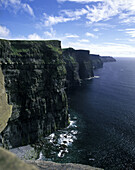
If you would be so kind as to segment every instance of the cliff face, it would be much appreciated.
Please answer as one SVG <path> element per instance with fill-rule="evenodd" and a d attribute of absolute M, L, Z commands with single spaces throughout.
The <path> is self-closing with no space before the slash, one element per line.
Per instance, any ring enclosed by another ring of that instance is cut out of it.
<path fill-rule="evenodd" d="M 93 69 L 96 69 L 104 67 L 103 66 L 103 61 L 101 59 L 100 55 L 90 54 L 92 62 Z"/>
<path fill-rule="evenodd" d="M 66 81 L 67 79 L 67 86 L 70 87 L 76 86 L 80 85 L 82 81 L 94 76 L 93 72 L 92 63 L 90 58 L 89 51 L 83 50 L 75 50 L 72 48 L 66 48 L 68 49 L 63 49 L 63 54 L 64 60 L 66 64 L 67 76 Z"/>
<path fill-rule="evenodd" d="M 2 73 L 4 76 L 5 83 L 5 87 L 8 99 L 8 104 L 12 106 L 12 114 L 7 126 L 1 134 L 4 147 L 15 147 L 25 145 L 29 143 L 34 143 L 43 136 L 45 136 L 58 129 L 65 127 L 68 123 L 67 102 L 67 98 L 66 94 L 64 90 L 66 71 L 63 62 L 61 47 L 59 41 L 12 41 L 0 40 L 0 58 Z"/>
<path fill-rule="evenodd" d="M 113 58 L 114 57 L 106 56 L 101 56 L 101 60 L 104 62 L 115 62 L 117 60 Z"/>
<path fill-rule="evenodd" d="M 7 99 L 7 95 L 5 90 L 4 81 L 4 76 L 0 67 L 0 114 L 1 112 L 0 117 L 0 133 L 4 130 L 7 125 L 8 120 L 11 116 L 12 110 L 12 106 L 8 105 Z"/>

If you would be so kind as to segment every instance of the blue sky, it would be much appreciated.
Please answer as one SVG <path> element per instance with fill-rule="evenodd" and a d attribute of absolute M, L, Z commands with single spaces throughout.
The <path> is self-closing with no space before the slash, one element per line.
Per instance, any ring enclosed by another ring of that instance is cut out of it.
<path fill-rule="evenodd" d="M 95 54 L 106 55 L 117 57 L 135 57 L 135 0 L 0 0 L 0 38 L 9 39 L 25 39 L 32 40 L 57 39 L 62 41 L 62 47 L 72 47 L 76 49 L 86 49 Z"/>

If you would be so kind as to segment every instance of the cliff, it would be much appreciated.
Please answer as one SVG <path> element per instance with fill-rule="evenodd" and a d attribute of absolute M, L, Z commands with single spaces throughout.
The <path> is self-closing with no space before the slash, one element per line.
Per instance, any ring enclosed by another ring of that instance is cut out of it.
<path fill-rule="evenodd" d="M 90 55 L 92 62 L 93 69 L 96 69 L 104 67 L 103 66 L 103 62 L 100 56 L 101 55 L 91 54 Z"/>
<path fill-rule="evenodd" d="M 63 57 L 61 48 L 60 41 L 14 41 L 0 40 L 0 144 L 6 148 L 11 148 L 34 143 L 43 137 L 48 135 L 58 129 L 66 127 L 68 124 L 68 106 L 66 93 L 64 92 L 66 77 L 68 86 L 79 85 L 88 78 L 93 77 L 93 72 L 92 63 L 90 58 L 89 51 L 81 50 L 67 49 L 63 50 Z M 13 154 L 4 149 L 0 148 L 0 170 L 13 170 L 24 169 L 28 170 L 45 169 L 88 169 L 92 170 L 97 169 L 89 166 L 76 164 L 60 164 L 51 162 L 39 161 L 29 161 L 27 162 L 36 166 L 29 165 L 20 160 Z M 66 75 L 65 63 L 67 70 L 67 78 Z"/>
<path fill-rule="evenodd" d="M 7 125 L 8 120 L 11 116 L 12 110 L 12 106 L 9 105 L 7 99 L 7 95 L 5 89 L 4 80 L 4 76 L 0 67 L 0 133 L 4 130 Z"/>
<path fill-rule="evenodd" d="M 60 41 L 14 41 L 0 40 L 0 50 L 1 74 L 4 78 L 4 83 L 8 101 L 7 105 L 10 105 L 10 108 L 6 109 L 8 114 L 6 119 L 5 117 L 5 125 L 1 125 L 4 129 L 1 134 L 1 139 L 2 145 L 6 148 L 10 148 L 25 145 L 36 142 L 40 138 L 68 125 L 68 115 L 67 108 L 68 110 L 67 97 L 64 88 L 65 84 L 66 72 L 63 60 Z M 6 103 L 0 103 L 3 107 L 7 108 Z M 4 114 L 3 110 L 0 110 L 0 116 Z M 9 117 L 8 126 L 5 128 L 7 121 Z"/>
<path fill-rule="evenodd" d="M 67 87 L 72 87 L 80 85 L 82 81 L 84 81 L 89 78 L 94 76 L 93 72 L 92 63 L 90 58 L 89 51 L 85 50 L 76 50 L 72 48 L 66 48 L 68 49 L 63 49 L 63 54 L 64 60 L 66 64 L 67 75 L 66 80 L 67 80 L 66 83 Z"/>
<path fill-rule="evenodd" d="M 117 60 L 113 58 L 114 57 L 106 56 L 101 56 L 101 60 L 104 62 L 115 62 Z"/>

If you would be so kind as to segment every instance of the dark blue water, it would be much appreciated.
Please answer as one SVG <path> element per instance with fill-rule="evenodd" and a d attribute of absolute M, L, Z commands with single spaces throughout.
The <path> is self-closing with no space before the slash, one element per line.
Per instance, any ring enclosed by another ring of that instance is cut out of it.
<path fill-rule="evenodd" d="M 71 152 L 72 162 L 76 162 L 90 165 L 107 169 L 135 169 L 135 58 L 118 58 L 117 62 L 109 63 L 105 63 L 103 68 L 95 71 L 95 75 L 100 77 L 99 78 L 91 80 L 87 86 L 81 87 L 73 91 L 70 97 L 70 106 L 73 111 L 77 114 L 79 118 L 78 123 L 78 130 L 79 132 L 76 140 L 73 145 L 74 151 Z"/>
<path fill-rule="evenodd" d="M 72 125 L 65 129 L 60 131 L 55 134 L 50 135 L 50 137 L 46 139 L 50 142 L 45 142 L 43 146 L 40 150 L 40 158 L 46 160 L 52 160 L 58 162 L 69 162 L 85 164 L 91 165 L 97 167 L 103 168 L 107 170 L 135 170 L 135 58 L 118 58 L 116 62 L 109 63 L 105 63 L 103 68 L 99 69 L 95 71 L 95 76 L 99 76 L 99 78 L 91 79 L 87 85 L 75 89 L 69 96 L 70 116 L 71 114 Z"/>

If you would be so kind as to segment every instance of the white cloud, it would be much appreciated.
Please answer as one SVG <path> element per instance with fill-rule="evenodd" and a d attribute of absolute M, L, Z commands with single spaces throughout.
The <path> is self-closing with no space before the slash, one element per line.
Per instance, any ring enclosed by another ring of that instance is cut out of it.
<path fill-rule="evenodd" d="M 84 43 L 88 43 L 91 42 L 87 39 L 80 39 L 79 42 Z"/>
<path fill-rule="evenodd" d="M 133 39 L 128 39 L 129 42 L 135 42 L 135 39 L 131 38 Z"/>
<path fill-rule="evenodd" d="M 69 16 L 67 17 L 79 17 L 88 13 L 88 10 L 84 8 L 80 9 L 76 9 L 75 11 L 69 10 L 63 10 L 59 13 Z"/>
<path fill-rule="evenodd" d="M 60 23 L 64 23 L 81 19 L 81 17 L 85 16 L 86 20 L 86 23 L 88 26 L 94 23 L 104 24 L 104 26 L 113 27 L 104 23 L 98 23 L 101 21 L 106 21 L 111 19 L 115 16 L 117 16 L 122 23 L 130 23 L 135 22 L 135 0 L 92 0 L 58 0 L 58 2 L 63 2 L 67 1 L 74 2 L 79 2 L 77 3 L 86 2 L 86 3 L 97 2 L 95 3 L 85 5 L 85 7 L 80 9 L 71 10 L 67 9 L 59 11 L 59 15 L 57 16 L 50 15 L 49 17 L 46 13 L 43 14 L 44 16 L 40 25 L 45 26 L 51 26 Z"/>
<path fill-rule="evenodd" d="M 95 22 L 104 21 L 111 19 L 111 17 L 117 15 L 117 11 L 118 13 L 117 9 L 115 10 L 111 9 L 111 7 L 106 3 L 98 3 L 97 6 L 93 6 L 91 9 L 91 7 L 87 5 L 87 9 L 89 10 L 89 13 L 88 13 L 86 18 L 89 20 L 87 23 L 91 23 L 90 24 Z"/>
<path fill-rule="evenodd" d="M 55 38 L 56 34 L 56 31 L 52 28 L 51 27 L 50 31 L 45 31 L 44 33 L 45 37 L 50 38 Z"/>
<path fill-rule="evenodd" d="M 93 23 L 93 26 L 99 27 L 101 29 L 107 29 L 110 28 L 108 29 L 116 27 L 116 25 L 114 25 L 106 23 L 100 23 L 102 22 L 98 23 Z M 88 26 L 89 26 L 89 25 L 88 24 Z"/>
<path fill-rule="evenodd" d="M 8 37 L 10 32 L 9 29 L 4 26 L 1 26 L 0 24 L 0 36 L 1 38 Z"/>
<path fill-rule="evenodd" d="M 65 23 L 69 21 L 72 21 L 77 20 L 80 18 L 78 17 L 63 17 L 62 15 L 60 16 L 47 16 L 46 12 L 45 14 L 44 12 L 44 18 L 42 20 L 42 25 L 45 26 L 50 26 L 60 23 Z"/>
<path fill-rule="evenodd" d="M 87 15 L 87 19 L 88 19 L 90 23 L 96 22 L 104 20 L 108 20 L 112 18 L 113 16 L 117 16 L 117 15 L 120 17 L 118 18 L 122 20 L 122 22 L 131 22 L 131 20 L 129 20 L 129 16 L 130 17 L 134 17 L 131 15 L 134 15 L 135 17 L 135 1 L 133 0 L 104 0 L 104 2 L 102 3 L 98 3 L 98 5 L 94 5 L 92 9 L 91 7 L 87 5 L 88 11 L 89 9 L 89 14 Z M 128 20 L 126 20 L 127 18 Z"/>
<path fill-rule="evenodd" d="M 133 45 L 121 44 L 112 43 L 100 44 L 85 43 L 79 42 L 68 42 L 68 43 L 64 45 L 62 42 L 62 47 L 65 48 L 69 46 L 71 46 L 76 49 L 79 49 L 90 50 L 90 53 L 93 54 L 100 54 L 102 56 L 111 56 L 109 55 L 116 57 L 135 57 L 135 50 L 134 45 L 132 46 Z"/>
<path fill-rule="evenodd" d="M 86 33 L 85 35 L 88 37 L 97 38 L 99 37 L 91 33 L 87 32 Z"/>
<path fill-rule="evenodd" d="M 22 4 L 22 6 L 24 10 L 25 11 L 30 14 L 30 15 L 34 17 L 34 13 L 32 8 L 27 4 Z"/>
<path fill-rule="evenodd" d="M 44 39 L 40 37 L 37 33 L 33 33 L 33 34 L 28 35 L 28 39 L 31 40 L 42 40 Z"/>
<path fill-rule="evenodd" d="M 31 8 L 29 4 L 21 2 L 21 0 L 1 0 L 0 5 L 1 5 L 6 8 L 10 8 L 15 12 L 20 11 L 18 10 L 22 10 L 26 12 L 32 16 L 34 16 L 34 12 L 32 8 Z"/>
<path fill-rule="evenodd" d="M 88 10 L 84 8 L 80 9 L 76 9 L 75 11 L 69 10 L 62 10 L 60 11 L 58 16 L 54 16 L 52 15 L 50 16 L 45 13 L 43 13 L 43 17 L 40 24 L 37 25 L 38 29 L 39 28 L 42 26 L 50 26 L 60 23 L 65 23 L 71 21 L 79 20 L 81 16 L 87 14 L 88 12 Z"/>
<path fill-rule="evenodd" d="M 127 24 L 134 23 L 135 23 L 135 15 L 134 17 L 126 16 L 128 17 L 124 19 L 120 22 L 123 23 Z"/>
<path fill-rule="evenodd" d="M 133 28 L 129 28 L 131 29 L 126 29 L 126 33 L 129 34 L 133 39 L 135 36 L 135 29 Z"/>
<path fill-rule="evenodd" d="M 98 32 L 99 30 L 100 29 L 97 28 L 93 29 L 93 31 Z"/>
<path fill-rule="evenodd" d="M 59 2 L 66 2 L 66 1 L 70 2 L 83 3 L 97 2 L 101 2 L 100 1 L 102 2 L 104 0 L 56 0 Z"/>
<path fill-rule="evenodd" d="M 134 22 L 135 24 L 135 0 L 98 0 L 56 0 L 59 2 L 65 2 L 67 1 L 72 2 L 85 3 L 98 2 L 95 4 L 86 5 L 86 8 L 78 9 L 73 11 L 69 10 L 64 10 L 63 13 L 68 16 L 72 17 L 86 15 L 87 23 L 87 24 L 96 23 L 100 21 L 106 21 L 111 19 L 112 17 L 117 16 L 118 16 L 122 23 L 130 23 Z"/>
<path fill-rule="evenodd" d="M 79 36 L 75 34 L 70 34 L 66 33 L 65 37 L 68 38 L 79 38 Z"/>

